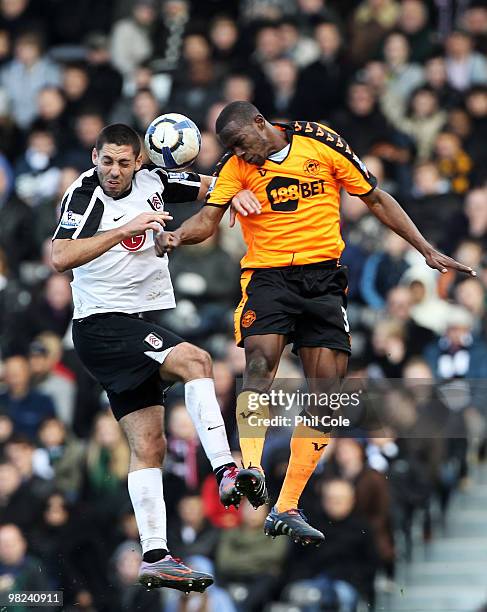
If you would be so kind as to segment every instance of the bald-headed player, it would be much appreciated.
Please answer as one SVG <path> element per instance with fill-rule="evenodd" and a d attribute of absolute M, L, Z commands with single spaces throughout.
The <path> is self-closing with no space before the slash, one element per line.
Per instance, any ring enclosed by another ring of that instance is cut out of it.
<path fill-rule="evenodd" d="M 347 271 L 339 262 L 344 245 L 340 231 L 340 188 L 360 198 L 380 221 L 406 240 L 424 256 L 427 265 L 444 273 L 448 268 L 475 275 L 472 270 L 436 250 L 421 234 L 395 199 L 377 187 L 377 181 L 343 138 L 325 125 L 298 120 L 289 124 L 271 124 L 248 102 L 234 102 L 224 108 L 216 122 L 216 134 L 228 151 L 217 166 L 217 179 L 202 210 L 174 232 L 164 234 L 155 242 L 160 256 L 180 245 L 202 242 L 215 231 L 232 198 L 257 214 L 246 215 L 242 209 L 238 215 L 248 250 L 242 261 L 242 299 L 235 312 L 235 334 L 238 345 L 245 347 L 246 365 L 242 391 L 237 400 L 237 418 L 244 468 L 237 477 L 236 486 L 255 506 L 265 503 L 267 495 L 261 461 L 269 407 L 261 402 L 255 411 L 249 410 L 249 396 L 268 391 L 275 376 L 284 346 L 291 342 L 302 363 L 311 393 L 334 388 L 345 375 L 350 351 L 349 326 L 346 313 Z M 271 535 L 289 535 L 296 541 L 321 543 L 324 535 L 308 525 L 298 507 L 299 499 L 329 440 L 329 429 L 319 424 L 316 429 L 299 425 L 293 432 L 290 461 L 278 500 L 265 521 L 265 532 Z M 309 406 L 308 412 L 320 417 L 324 414 L 319 406 Z M 252 414 L 262 419 L 252 419 L 254 426 L 249 428 L 248 418 Z"/>

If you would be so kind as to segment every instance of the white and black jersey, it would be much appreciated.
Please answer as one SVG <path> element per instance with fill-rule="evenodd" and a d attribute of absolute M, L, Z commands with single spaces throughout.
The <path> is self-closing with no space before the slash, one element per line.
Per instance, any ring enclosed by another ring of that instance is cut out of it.
<path fill-rule="evenodd" d="M 167 256 L 159 259 L 154 252 L 154 231 L 148 231 L 143 234 L 126 239 L 95 259 L 74 269 L 72 285 L 74 308 L 73 319 L 80 319 L 94 314 L 112 312 L 132 313 L 171 308 L 175 306 L 174 295 L 168 267 Z M 201 181 L 199 175 L 194 173 L 169 173 L 154 166 L 143 166 L 135 175 L 129 192 L 118 198 L 113 198 L 105 194 L 101 188 L 95 168 L 83 173 L 69 188 L 63 197 L 60 221 L 52 239 L 77 239 L 86 238 L 119 227 L 144 212 L 164 210 L 164 202 L 180 202 L 193 201 L 197 199 Z"/>

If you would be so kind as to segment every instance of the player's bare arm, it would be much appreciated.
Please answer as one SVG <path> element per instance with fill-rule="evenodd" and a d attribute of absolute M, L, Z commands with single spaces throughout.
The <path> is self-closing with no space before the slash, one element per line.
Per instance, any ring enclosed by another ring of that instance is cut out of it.
<path fill-rule="evenodd" d="M 388 193 L 380 189 L 376 189 L 369 194 L 361 197 L 362 201 L 367 205 L 369 209 L 380 221 L 406 240 L 424 256 L 428 266 L 445 274 L 449 268 L 476 277 L 476 272 L 469 267 L 464 265 L 436 250 L 423 236 L 407 214 L 396 200 Z"/>
<path fill-rule="evenodd" d="M 197 214 L 188 219 L 175 232 L 163 232 L 157 235 L 155 242 L 155 247 L 157 256 L 161 257 L 170 252 L 182 244 L 195 244 L 203 241 L 213 234 L 218 226 L 225 212 L 226 207 L 204 206 Z M 242 190 L 233 197 L 231 204 L 230 228 L 234 226 L 236 213 L 246 216 L 249 214 L 260 214 L 261 208 L 261 204 L 253 192 L 246 190 Z M 205 176 L 205 179 L 210 178 Z"/>
<path fill-rule="evenodd" d="M 54 239 L 52 247 L 52 264 L 57 272 L 61 272 L 78 267 L 95 259 L 125 239 L 142 234 L 147 230 L 159 231 L 164 227 L 165 222 L 172 219 L 168 212 L 152 213 L 142 213 L 127 223 L 117 228 L 104 232 L 92 237 L 79 239 Z"/>
<path fill-rule="evenodd" d="M 215 232 L 225 212 L 225 207 L 204 206 L 199 212 L 185 221 L 178 229 L 173 232 L 160 232 L 155 238 L 155 248 L 157 256 L 161 257 L 170 252 L 182 244 L 194 244 L 199 243 L 205 240 Z"/>

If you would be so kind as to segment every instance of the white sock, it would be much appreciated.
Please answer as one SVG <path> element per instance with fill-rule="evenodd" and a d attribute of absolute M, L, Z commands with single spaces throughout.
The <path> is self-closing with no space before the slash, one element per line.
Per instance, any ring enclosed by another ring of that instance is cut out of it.
<path fill-rule="evenodd" d="M 191 417 L 206 455 L 214 469 L 235 461 L 230 452 L 224 422 L 215 392 L 214 383 L 211 378 L 202 378 L 190 381 L 185 384 L 185 400 L 187 409 Z"/>
<path fill-rule="evenodd" d="M 128 473 L 128 488 L 139 532 L 143 553 L 156 549 L 167 549 L 166 509 L 163 492 L 162 470 L 158 468 L 145 468 Z"/>

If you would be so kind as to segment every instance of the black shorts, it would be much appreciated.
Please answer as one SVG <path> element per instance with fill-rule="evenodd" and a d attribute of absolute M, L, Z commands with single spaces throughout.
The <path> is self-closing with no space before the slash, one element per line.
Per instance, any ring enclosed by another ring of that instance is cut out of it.
<path fill-rule="evenodd" d="M 85 367 L 100 383 L 107 392 L 112 410 L 117 420 L 130 413 L 145 407 L 162 404 L 164 391 L 173 383 L 161 379 L 158 371 L 170 349 L 185 340 L 158 325 L 147 320 L 152 313 L 131 314 L 119 313 L 105 313 L 73 321 L 73 340 L 76 351 Z"/>
<path fill-rule="evenodd" d="M 335 261 L 325 261 L 315 264 L 259 269 L 247 269 L 242 272 L 241 280 L 242 298 L 235 312 L 235 335 L 238 346 L 243 346 L 245 338 L 253 335 L 276 334 L 287 336 L 289 342 L 293 342 L 293 352 L 297 353 L 301 347 L 323 347 L 351 353 L 349 327 L 346 313 L 348 276 L 346 267 L 340 265 Z"/>

